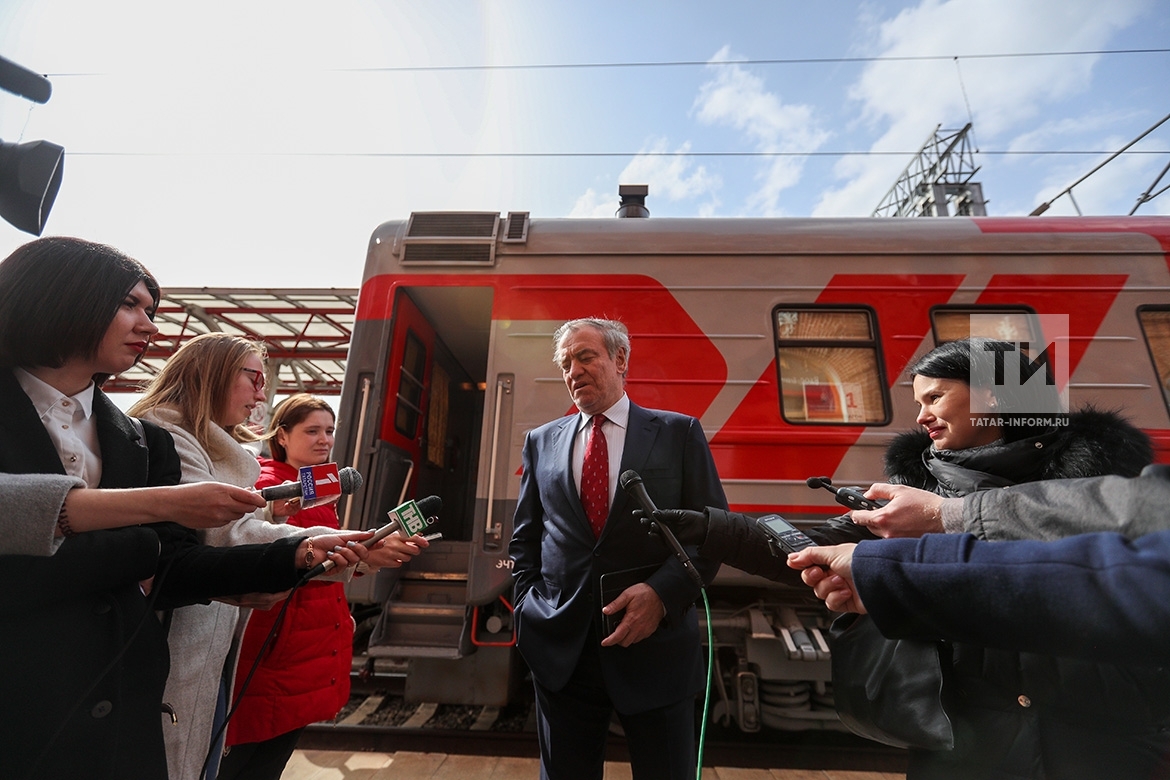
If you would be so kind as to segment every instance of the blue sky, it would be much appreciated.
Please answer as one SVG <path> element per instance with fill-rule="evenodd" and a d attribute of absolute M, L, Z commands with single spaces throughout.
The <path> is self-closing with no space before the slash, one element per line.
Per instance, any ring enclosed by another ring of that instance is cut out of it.
<path fill-rule="evenodd" d="M 0 138 L 8 142 L 48 139 L 67 148 L 63 184 L 45 233 L 78 235 L 116 245 L 141 259 L 166 286 L 357 286 L 370 233 L 380 222 L 434 209 L 529 211 L 535 216 L 613 216 L 618 183 L 648 183 L 651 216 L 868 216 L 935 126 L 957 128 L 971 120 L 990 215 L 1024 215 L 1087 172 L 1107 155 L 1006 154 L 1002 152 L 1113 151 L 1170 113 L 1170 53 L 992 57 L 988 55 L 1170 48 L 1170 0 L 962 0 L 880 1 L 567 2 L 438 0 L 415 2 L 209 0 L 181 5 L 153 0 L 0 0 L 0 54 L 51 78 L 54 94 L 43 106 L 0 91 Z M 1075 189 L 1076 202 L 1086 214 L 1125 214 L 1170 159 L 1170 154 L 1125 154 Z M 1170 153 L 1170 121 L 1134 148 Z M 32 237 L 0 222 L 0 258 Z M 1170 193 L 1137 213 L 1170 214 Z M 736 152 L 746 157 L 660 155 L 681 152 Z M 1075 213 L 1066 196 L 1048 214 Z M 842 151 L 906 152 L 892 155 L 833 155 Z"/>

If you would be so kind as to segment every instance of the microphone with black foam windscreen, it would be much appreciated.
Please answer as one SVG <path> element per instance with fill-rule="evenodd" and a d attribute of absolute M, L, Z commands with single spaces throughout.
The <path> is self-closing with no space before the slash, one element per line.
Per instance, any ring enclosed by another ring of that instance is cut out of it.
<path fill-rule="evenodd" d="M 368 548 L 395 531 L 406 537 L 413 536 L 436 522 L 442 505 L 442 499 L 437 496 L 429 496 L 418 501 L 409 501 L 389 511 L 390 521 L 376 530 L 373 536 L 360 543 Z M 334 560 L 327 560 L 309 570 L 302 578 L 302 583 L 329 571 L 336 566 Z"/>
<path fill-rule="evenodd" d="M 633 470 L 627 470 L 620 475 L 619 482 L 624 491 L 639 503 L 645 513 L 651 530 L 657 532 L 667 546 L 684 567 L 700 588 L 704 588 L 705 584 L 699 572 L 671 530 L 663 524 L 654 521 L 653 515 L 657 508 L 647 493 L 641 477 Z"/>
<path fill-rule="evenodd" d="M 304 489 L 303 482 L 298 481 L 279 484 L 259 489 L 261 496 L 267 501 L 284 500 L 303 497 Z M 363 479 L 360 473 L 352 467 L 344 467 L 337 471 L 337 477 L 340 483 L 340 493 L 345 494 L 352 494 L 361 488 L 363 484 Z"/>

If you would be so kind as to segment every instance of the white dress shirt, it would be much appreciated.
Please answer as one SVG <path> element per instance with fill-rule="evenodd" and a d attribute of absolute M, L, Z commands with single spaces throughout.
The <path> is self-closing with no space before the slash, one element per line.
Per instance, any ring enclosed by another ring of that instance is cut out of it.
<path fill-rule="evenodd" d="M 93 414 L 93 402 L 95 386 L 92 382 L 82 391 L 72 396 L 67 396 L 27 371 L 16 367 L 14 373 L 20 385 L 33 404 L 60 457 L 66 474 L 80 478 L 91 488 L 98 488 L 102 473 L 100 446 L 96 424 Z"/>
<path fill-rule="evenodd" d="M 630 402 L 627 395 L 623 393 L 619 401 L 602 413 L 607 420 L 601 428 L 606 437 L 609 459 L 609 504 L 612 508 L 618 485 L 620 467 L 624 449 L 624 441 L 628 425 Z M 585 451 L 591 426 L 592 416 L 580 413 L 573 446 L 572 463 L 574 484 L 579 495 Z"/>

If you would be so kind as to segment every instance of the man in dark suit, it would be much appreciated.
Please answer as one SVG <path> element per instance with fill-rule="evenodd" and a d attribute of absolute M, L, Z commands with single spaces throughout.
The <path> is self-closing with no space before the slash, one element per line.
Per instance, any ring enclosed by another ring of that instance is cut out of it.
<path fill-rule="evenodd" d="M 617 476 L 626 470 L 637 471 L 656 506 L 701 509 L 707 505 L 727 507 L 705 436 L 697 420 L 677 413 L 644 409 L 630 402 L 624 388 L 630 352 L 629 335 L 621 323 L 597 318 L 566 322 L 554 335 L 554 356 L 579 414 L 563 417 L 529 432 L 524 445 L 521 484 L 510 549 L 514 570 L 518 648 L 532 671 L 535 686 L 542 778 L 557 780 L 600 780 L 610 717 L 615 709 L 626 735 L 635 780 L 695 777 L 694 698 L 706 677 L 694 604 L 700 589 L 659 539 L 649 536 L 633 513 L 638 504 L 617 489 Z M 640 568 L 640 579 L 607 603 L 601 597 L 602 575 Z M 708 582 L 719 564 L 700 559 L 693 547 L 690 552 L 699 571 Z M 603 630 L 602 609 L 621 618 L 611 634 Z"/>

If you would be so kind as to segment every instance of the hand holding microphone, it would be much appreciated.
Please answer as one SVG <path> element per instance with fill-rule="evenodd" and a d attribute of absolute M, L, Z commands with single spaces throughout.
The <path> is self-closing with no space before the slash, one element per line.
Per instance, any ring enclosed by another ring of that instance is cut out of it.
<path fill-rule="evenodd" d="M 311 466 L 302 468 L 300 481 L 290 482 L 263 488 L 259 492 L 265 501 L 285 500 L 304 497 L 314 500 L 319 496 L 323 499 L 335 500 L 343 494 L 352 494 L 362 487 L 363 479 L 360 473 L 351 467 L 344 467 L 338 470 L 335 464 L 324 464 L 320 466 Z M 301 508 L 306 508 L 311 505 L 307 500 Z M 316 481 L 311 477 L 318 475 Z"/>
<path fill-rule="evenodd" d="M 345 534 L 340 545 L 325 553 L 325 560 L 312 566 L 301 579 L 307 581 L 331 570 L 344 560 L 346 565 L 365 561 L 370 563 L 372 568 L 399 566 L 418 552 L 419 547 L 429 546 L 429 541 L 417 536 L 419 531 L 434 523 L 443 501 L 438 496 L 430 496 L 417 502 L 410 501 L 388 512 L 391 521 L 376 530 Z M 374 551 L 375 545 L 396 532 L 403 538 Z M 359 555 L 355 550 L 359 544 L 366 555 Z M 317 536 L 305 541 L 316 544 Z M 370 562 L 370 551 L 373 551 L 374 559 Z M 387 549 L 387 553 L 380 555 L 381 549 Z"/>
<path fill-rule="evenodd" d="M 658 509 L 649 517 L 643 509 L 634 510 L 634 513 L 651 533 L 657 533 L 657 528 L 652 527 L 656 522 L 659 527 L 666 527 L 674 533 L 679 542 L 686 545 L 701 546 L 707 539 L 709 527 L 709 519 L 707 513 L 684 509 Z"/>
<path fill-rule="evenodd" d="M 668 526 L 650 519 L 649 525 L 651 530 L 656 531 L 666 545 L 673 553 L 699 587 L 704 588 L 705 584 L 700 574 L 678 540 Z M 642 478 L 634 470 L 627 470 L 620 475 L 619 483 L 624 490 L 639 503 L 648 518 L 653 518 L 658 511 L 645 489 Z"/>
<path fill-rule="evenodd" d="M 389 512 L 390 522 L 378 529 L 373 537 L 363 544 L 371 551 L 366 563 L 371 568 L 397 568 L 409 562 L 433 541 L 441 538 L 441 534 L 421 535 L 422 531 L 437 522 L 442 503 L 441 497 L 429 496 L 416 502 L 409 502 Z"/>
<path fill-rule="evenodd" d="M 324 534 L 303 539 L 296 551 L 298 566 L 308 569 L 302 576 L 301 582 L 305 582 L 336 567 L 345 567 L 362 562 L 369 554 L 363 544 L 368 543 L 371 535 L 370 531 Z"/>

